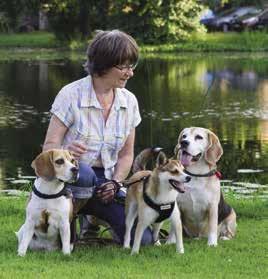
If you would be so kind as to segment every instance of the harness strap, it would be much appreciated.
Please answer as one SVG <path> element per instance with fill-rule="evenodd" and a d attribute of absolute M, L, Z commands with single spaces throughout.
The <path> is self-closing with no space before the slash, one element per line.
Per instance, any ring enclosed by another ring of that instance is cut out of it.
<path fill-rule="evenodd" d="M 153 209 L 158 212 L 159 216 L 158 217 L 155 221 L 155 223 L 159 223 L 168 218 L 169 218 L 173 211 L 175 204 L 175 202 L 163 204 L 156 204 L 147 194 L 145 190 L 147 181 L 148 181 L 149 177 L 148 175 L 145 180 L 144 178 L 143 185 L 143 198 L 146 204 Z"/>
<path fill-rule="evenodd" d="M 64 185 L 63 189 L 59 192 L 56 194 L 52 194 L 50 195 L 42 193 L 36 189 L 35 185 L 33 185 L 32 190 L 34 193 L 34 194 L 43 199 L 53 199 L 58 198 L 62 196 L 70 196 L 70 191 L 66 189 L 66 185 Z"/>

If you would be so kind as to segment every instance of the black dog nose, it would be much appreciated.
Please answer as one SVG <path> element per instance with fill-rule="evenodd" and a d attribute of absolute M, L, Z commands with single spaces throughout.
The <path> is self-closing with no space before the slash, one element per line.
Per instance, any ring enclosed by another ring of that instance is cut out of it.
<path fill-rule="evenodd" d="M 78 168 L 76 167 L 72 167 L 71 170 L 72 173 L 76 175 L 78 172 Z"/>
<path fill-rule="evenodd" d="M 180 143 L 182 148 L 186 148 L 189 144 L 190 142 L 186 140 L 182 140 L 181 143 Z"/>
<path fill-rule="evenodd" d="M 191 179 L 191 177 L 190 176 L 186 176 L 185 181 L 186 183 L 190 181 Z"/>

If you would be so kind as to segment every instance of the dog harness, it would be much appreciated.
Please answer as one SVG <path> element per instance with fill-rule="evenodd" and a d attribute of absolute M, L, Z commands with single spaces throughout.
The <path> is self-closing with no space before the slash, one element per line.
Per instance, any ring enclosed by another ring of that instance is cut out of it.
<path fill-rule="evenodd" d="M 32 190 L 34 193 L 34 194 L 43 199 L 53 199 L 58 198 L 62 196 L 71 197 L 71 194 L 70 190 L 67 189 L 65 185 L 62 190 L 56 194 L 52 194 L 50 195 L 42 193 L 36 189 L 35 185 L 33 185 Z"/>
<path fill-rule="evenodd" d="M 158 217 L 155 221 L 155 223 L 159 223 L 168 218 L 169 218 L 173 211 L 175 204 L 175 202 L 163 204 L 157 204 L 147 195 L 145 191 L 146 189 L 146 183 L 148 182 L 149 176 L 148 176 L 143 179 L 143 198 L 146 204 L 153 209 L 158 212 L 159 216 Z"/>

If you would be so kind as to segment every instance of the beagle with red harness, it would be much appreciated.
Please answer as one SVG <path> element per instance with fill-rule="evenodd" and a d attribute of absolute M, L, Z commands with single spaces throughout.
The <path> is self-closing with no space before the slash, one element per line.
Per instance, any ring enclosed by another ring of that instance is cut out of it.
<path fill-rule="evenodd" d="M 223 154 L 223 150 L 218 138 L 214 133 L 207 129 L 198 127 L 191 127 L 183 129 L 178 138 L 178 143 L 175 148 L 175 156 L 183 165 L 187 174 L 191 176 L 191 181 L 187 184 L 185 193 L 182 195 L 178 195 L 177 200 L 179 208 L 181 213 L 184 232 L 190 237 L 208 237 L 208 246 L 217 246 L 218 238 L 228 240 L 234 237 L 236 232 L 236 214 L 233 208 L 226 203 L 220 188 L 219 173 L 216 164 Z M 174 234 L 172 231 L 169 236 L 168 242 L 175 242 Z"/>

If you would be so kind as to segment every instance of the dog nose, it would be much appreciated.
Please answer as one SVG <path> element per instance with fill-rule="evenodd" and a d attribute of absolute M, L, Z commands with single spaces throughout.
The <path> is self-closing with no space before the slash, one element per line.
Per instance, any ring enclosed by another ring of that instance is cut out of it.
<path fill-rule="evenodd" d="M 77 167 L 73 167 L 72 166 L 71 171 L 74 175 L 77 175 L 78 173 L 78 168 Z"/>
<path fill-rule="evenodd" d="M 186 176 L 185 181 L 187 184 L 191 179 L 191 177 L 190 176 Z"/>
<path fill-rule="evenodd" d="M 190 142 L 186 140 L 182 140 L 181 143 L 180 143 L 182 148 L 186 148 L 189 144 Z"/>

